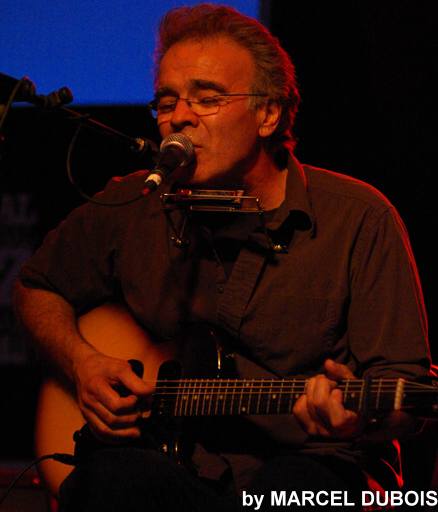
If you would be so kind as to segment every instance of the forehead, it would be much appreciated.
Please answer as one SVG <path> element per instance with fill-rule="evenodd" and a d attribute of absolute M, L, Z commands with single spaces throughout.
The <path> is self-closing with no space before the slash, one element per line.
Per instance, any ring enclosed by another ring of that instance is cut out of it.
<path fill-rule="evenodd" d="M 157 73 L 156 88 L 171 88 L 181 93 L 197 88 L 200 83 L 218 84 L 217 90 L 223 92 L 235 91 L 246 92 L 253 84 L 255 69 L 253 57 L 248 50 L 229 38 L 223 36 L 210 39 L 182 41 L 171 46 L 162 59 Z"/>

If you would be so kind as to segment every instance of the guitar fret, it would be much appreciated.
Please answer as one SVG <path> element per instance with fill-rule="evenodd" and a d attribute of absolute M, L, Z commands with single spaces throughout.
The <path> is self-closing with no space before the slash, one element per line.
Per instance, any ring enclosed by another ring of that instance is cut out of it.
<path fill-rule="evenodd" d="M 284 383 L 284 379 L 281 379 L 280 389 L 278 401 L 277 408 L 277 414 L 280 414 L 280 411 L 282 403 L 283 393 L 282 395 Z"/>
<path fill-rule="evenodd" d="M 231 401 L 230 414 L 234 414 L 234 405 L 235 395 L 237 380 L 234 380 L 234 383 L 232 389 Z"/>
<path fill-rule="evenodd" d="M 214 385 L 212 380 L 207 380 L 208 394 L 208 399 L 207 406 L 206 415 L 210 416 L 211 414 L 211 410 L 213 398 L 213 385 Z"/>
<path fill-rule="evenodd" d="M 197 379 L 194 379 L 193 383 L 193 387 L 191 397 L 191 416 L 195 415 L 196 417 L 196 410 L 198 402 L 198 395 L 197 391 L 198 381 Z"/>
<path fill-rule="evenodd" d="M 178 382 L 177 387 L 177 391 L 176 398 L 174 406 L 174 415 L 177 416 L 178 414 L 178 410 L 180 398 L 180 392 L 181 384 L 182 383 Z"/>
<path fill-rule="evenodd" d="M 288 412 L 291 413 L 293 408 L 293 403 L 295 388 L 295 380 L 294 378 L 291 382 L 291 387 L 289 397 Z"/>
<path fill-rule="evenodd" d="M 202 396 L 202 400 L 201 415 L 203 416 L 205 413 L 205 401 L 207 398 L 208 397 L 207 393 L 206 382 L 208 382 L 204 379 L 201 380 L 202 384 L 202 390 L 200 393 L 200 400 Z"/>
<path fill-rule="evenodd" d="M 187 389 L 187 380 L 184 380 L 184 384 L 183 386 L 181 399 L 180 410 L 180 416 L 183 416 L 184 414 L 184 409 L 186 405 L 187 395 L 186 397 Z"/>
<path fill-rule="evenodd" d="M 195 415 L 198 416 L 199 414 L 199 406 L 200 400 L 201 384 L 202 380 L 199 380 L 199 379 L 195 381 L 195 391 L 196 395 L 194 396 L 195 404 Z M 196 382 L 198 385 L 198 389 L 196 389 Z"/>
<path fill-rule="evenodd" d="M 187 416 L 188 414 L 188 410 L 190 394 L 191 384 L 191 380 L 187 380 L 187 384 L 184 397 L 184 416 Z"/>
<path fill-rule="evenodd" d="M 240 387 L 240 391 L 239 395 L 240 395 L 239 399 L 238 408 L 238 414 L 241 414 L 242 408 L 242 402 L 244 390 L 244 384 L 245 380 L 243 380 Z"/>
<path fill-rule="evenodd" d="M 212 394 L 212 385 L 211 381 L 207 380 L 206 382 L 207 382 L 206 386 L 207 386 L 208 393 L 206 397 L 207 401 L 207 411 L 203 413 L 210 416 L 211 412 Z"/>
<path fill-rule="evenodd" d="M 362 411 L 363 407 L 364 394 L 365 386 L 365 380 L 364 382 L 362 379 L 360 388 L 361 386 L 359 401 L 358 410 L 361 411 Z"/>
<path fill-rule="evenodd" d="M 259 381 L 259 387 L 257 401 L 255 414 L 260 414 L 260 406 L 262 390 L 261 387 L 261 383 L 264 381 Z"/>
<path fill-rule="evenodd" d="M 271 382 L 268 393 L 268 397 L 266 409 L 266 413 L 269 414 L 270 412 L 270 408 L 272 396 L 272 379 Z"/>
<path fill-rule="evenodd" d="M 268 380 L 264 380 L 263 387 L 262 392 L 263 390 L 262 397 L 262 414 L 268 414 L 269 412 L 269 404 L 270 400 L 269 387 L 269 382 Z"/>
<path fill-rule="evenodd" d="M 184 381 L 180 381 L 178 385 L 179 393 L 178 400 L 176 406 L 176 414 L 177 416 L 181 416 L 182 412 L 182 405 L 184 390 Z"/>
<path fill-rule="evenodd" d="M 247 407 L 247 411 L 246 411 L 249 415 L 251 412 L 251 403 L 253 388 L 254 383 L 254 379 L 252 379 L 250 385 L 248 382 L 249 389 Z"/>
<path fill-rule="evenodd" d="M 192 381 L 190 378 L 187 382 L 187 386 L 186 393 L 184 399 L 184 415 L 186 416 L 190 416 L 191 395 Z"/>
<path fill-rule="evenodd" d="M 217 415 L 218 407 L 218 397 L 220 382 L 218 379 L 218 385 L 217 389 L 214 389 L 214 393 L 213 394 L 215 401 L 215 409 L 214 413 L 215 417 Z"/>
<path fill-rule="evenodd" d="M 180 385 L 181 390 L 180 397 L 180 401 L 178 409 L 178 415 L 182 417 L 184 399 L 185 381 L 182 381 L 182 385 Z"/>
<path fill-rule="evenodd" d="M 196 382 L 195 380 L 191 380 L 191 383 L 188 395 L 189 411 L 189 416 L 192 416 L 193 414 L 194 398 L 194 393 L 196 386 Z"/>
<path fill-rule="evenodd" d="M 216 393 L 215 395 L 216 383 L 217 385 L 216 381 L 211 381 L 211 398 L 209 406 L 209 415 L 214 415 L 214 409 L 211 409 L 214 407 L 215 403 L 215 399 Z"/>
<path fill-rule="evenodd" d="M 376 410 L 378 410 L 380 406 L 381 391 L 382 383 L 382 379 L 379 379 L 378 389 L 377 393 L 376 402 Z"/>
<path fill-rule="evenodd" d="M 224 393 L 225 396 L 222 405 L 222 415 L 225 415 L 226 413 L 226 409 L 228 393 L 229 383 L 229 379 L 228 379 L 224 382 L 226 382 Z"/>
<path fill-rule="evenodd" d="M 249 394 L 248 390 L 249 386 L 249 380 L 245 379 L 242 386 L 241 390 L 241 394 L 239 408 L 239 414 L 243 413 L 247 414 L 248 410 L 248 400 Z M 245 398 L 246 400 L 246 406 L 245 403 Z"/>
<path fill-rule="evenodd" d="M 343 393 L 343 400 L 344 404 L 346 404 L 348 400 L 348 393 L 349 385 L 350 381 L 348 379 L 345 384 L 344 392 Z"/>
<path fill-rule="evenodd" d="M 220 411 L 222 405 L 223 408 L 223 403 L 224 403 L 226 396 L 227 395 L 224 395 L 223 380 L 220 380 L 219 383 L 218 403 L 218 405 Z M 217 414 L 219 415 L 220 413 L 218 412 Z"/>
<path fill-rule="evenodd" d="M 196 416 L 196 408 L 198 401 L 198 392 L 197 394 L 198 379 L 194 379 L 193 382 L 193 387 L 191 395 L 191 416 Z"/>

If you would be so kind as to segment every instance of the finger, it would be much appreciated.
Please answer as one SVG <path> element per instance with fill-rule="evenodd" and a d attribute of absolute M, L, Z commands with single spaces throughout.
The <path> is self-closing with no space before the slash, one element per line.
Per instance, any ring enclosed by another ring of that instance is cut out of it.
<path fill-rule="evenodd" d="M 112 429 L 118 429 L 127 428 L 135 426 L 142 414 L 135 412 L 137 413 L 118 415 L 114 414 L 103 406 L 101 403 L 96 402 L 89 406 L 84 404 L 84 409 L 91 411 L 95 415 L 106 425 Z"/>
<path fill-rule="evenodd" d="M 335 389 L 332 393 L 330 398 L 329 415 L 330 422 L 333 428 L 340 428 L 345 423 L 349 423 L 353 418 L 357 418 L 359 416 L 352 411 L 345 409 L 343 402 L 343 397 L 342 393 L 339 389 Z"/>
<path fill-rule="evenodd" d="M 302 395 L 297 401 L 294 406 L 292 411 L 294 415 L 300 424 L 303 429 L 310 435 L 314 436 L 318 436 L 328 437 L 330 434 L 328 430 L 324 426 L 313 420 L 309 413 L 307 403 L 307 395 Z"/>
<path fill-rule="evenodd" d="M 154 388 L 149 384 L 145 382 L 133 372 L 129 366 L 129 370 L 123 371 L 119 376 L 121 384 L 129 391 L 133 394 L 139 396 L 148 396 L 152 393 Z"/>
<path fill-rule="evenodd" d="M 331 394 L 329 410 L 330 426 L 330 430 L 334 436 L 344 438 L 353 436 L 359 429 L 360 423 L 360 419 L 357 413 L 344 408 L 342 393 L 339 389 L 335 389 Z"/>
<path fill-rule="evenodd" d="M 307 396 L 307 407 L 312 420 L 321 424 L 326 428 L 330 427 L 329 412 L 328 408 L 331 392 L 336 386 L 336 382 L 329 380 L 322 374 L 310 379 L 306 394 Z"/>
<path fill-rule="evenodd" d="M 328 378 L 334 380 L 338 381 L 344 379 L 354 379 L 355 377 L 351 370 L 345 365 L 336 362 L 331 359 L 327 359 L 324 364 L 325 371 Z"/>
<path fill-rule="evenodd" d="M 130 395 L 126 397 L 121 397 L 117 392 L 106 380 L 101 379 L 96 382 L 89 392 L 87 389 L 84 394 L 84 402 L 90 405 L 97 402 L 102 404 L 106 409 L 115 414 L 121 414 L 133 411 L 137 405 L 138 399 L 135 395 Z"/>
<path fill-rule="evenodd" d="M 115 443 L 123 441 L 127 439 L 135 439 L 139 438 L 141 434 L 139 425 L 126 428 L 113 429 L 107 425 L 91 410 L 85 410 L 84 415 L 89 425 L 91 430 L 97 438 L 105 442 L 111 443 Z"/>

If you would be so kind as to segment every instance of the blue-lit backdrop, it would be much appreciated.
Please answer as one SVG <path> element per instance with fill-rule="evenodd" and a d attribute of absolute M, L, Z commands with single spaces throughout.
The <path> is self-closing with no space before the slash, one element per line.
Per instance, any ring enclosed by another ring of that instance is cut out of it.
<path fill-rule="evenodd" d="M 36 84 L 38 93 L 44 94 L 65 85 L 71 88 L 75 98 L 75 104 L 141 104 L 152 97 L 152 58 L 158 20 L 169 8 L 184 4 L 193 6 L 198 1 L 164 0 L 105 0 L 77 0 L 70 2 L 63 0 L 2 0 L 0 4 L 0 71 L 18 78 L 26 75 Z M 227 0 L 226 3 L 253 17 L 258 17 L 258 0 Z"/>

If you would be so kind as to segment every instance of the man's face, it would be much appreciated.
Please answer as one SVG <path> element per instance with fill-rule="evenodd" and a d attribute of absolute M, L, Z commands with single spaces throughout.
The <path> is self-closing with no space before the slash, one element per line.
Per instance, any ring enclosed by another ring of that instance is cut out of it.
<path fill-rule="evenodd" d="M 184 100 L 178 101 L 172 114 L 162 118 L 158 117 L 159 130 L 163 138 L 172 133 L 179 132 L 188 136 L 194 144 L 197 163 L 183 171 L 178 178 L 187 183 L 208 185 L 239 185 L 242 181 L 242 177 L 253 169 L 259 158 L 261 147 L 259 133 L 258 111 L 250 108 L 251 97 L 238 96 L 230 98 L 230 102 L 220 107 L 217 113 L 205 116 L 199 116 L 193 112 Z M 254 64 L 251 53 L 225 36 L 212 39 L 183 41 L 174 45 L 165 53 L 160 65 L 156 85 L 157 95 L 171 100 L 175 98 L 187 98 L 196 100 L 205 96 L 223 93 L 250 93 L 254 78 Z"/>

